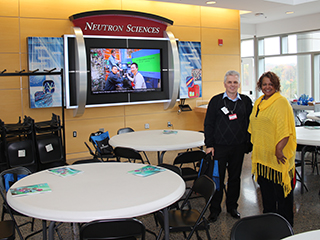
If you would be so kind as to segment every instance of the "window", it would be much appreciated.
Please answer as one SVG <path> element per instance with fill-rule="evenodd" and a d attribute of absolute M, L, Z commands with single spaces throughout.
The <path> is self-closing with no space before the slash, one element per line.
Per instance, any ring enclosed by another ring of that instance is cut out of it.
<path fill-rule="evenodd" d="M 297 98 L 302 94 L 310 95 L 308 97 L 313 97 L 316 101 L 320 101 L 320 31 L 310 31 L 312 32 L 307 32 L 291 34 L 283 34 L 283 35 L 252 39 L 252 44 L 252 48 L 247 47 L 249 43 L 249 40 L 243 40 L 241 46 L 242 68 L 242 87 L 245 93 L 255 90 L 255 82 L 259 79 L 254 79 L 254 84 L 249 83 L 248 73 L 253 73 L 249 68 L 254 68 L 257 72 L 259 77 L 264 71 L 273 71 L 280 77 L 281 83 L 281 91 L 284 96 L 289 99 Z M 250 51 L 254 46 L 254 41 L 257 41 L 258 52 L 254 52 L 253 57 Z M 254 66 L 253 61 L 255 56 L 258 60 L 258 65 Z M 262 93 L 254 93 L 255 98 Z M 249 62 L 250 56 L 252 60 L 252 64 L 248 64 Z"/>

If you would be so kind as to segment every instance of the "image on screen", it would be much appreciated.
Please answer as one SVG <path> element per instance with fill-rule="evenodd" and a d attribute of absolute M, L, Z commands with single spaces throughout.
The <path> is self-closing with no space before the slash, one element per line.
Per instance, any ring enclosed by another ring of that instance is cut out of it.
<path fill-rule="evenodd" d="M 111 48 L 90 48 L 91 80 L 91 93 L 96 94 L 126 92 L 160 91 L 161 91 L 161 53 L 160 49 L 127 49 L 119 48 L 115 49 Z"/>

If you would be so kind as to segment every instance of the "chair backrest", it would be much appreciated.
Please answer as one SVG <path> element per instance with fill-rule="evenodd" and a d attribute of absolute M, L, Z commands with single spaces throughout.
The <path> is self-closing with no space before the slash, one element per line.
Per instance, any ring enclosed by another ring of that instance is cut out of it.
<path fill-rule="evenodd" d="M 104 132 L 98 131 L 99 132 L 92 133 L 89 138 L 89 140 L 93 145 L 94 146 L 96 151 L 103 155 L 104 154 L 111 154 L 113 151 L 113 149 L 109 142 L 110 137 L 108 131 Z"/>
<path fill-rule="evenodd" d="M 206 202 L 207 203 L 209 204 L 216 190 L 216 186 L 212 179 L 205 175 L 203 175 L 196 179 L 195 181 L 190 192 L 190 196 L 192 191 L 203 196 Z M 188 199 L 188 196 L 187 197 Z"/>
<path fill-rule="evenodd" d="M 118 129 L 117 134 L 117 135 L 130 132 L 134 132 L 134 129 L 133 129 L 129 127 L 125 127 L 127 128 L 122 128 Z"/>
<path fill-rule="evenodd" d="M 320 126 L 320 123 L 316 121 L 308 120 L 307 119 L 304 123 L 305 126 Z"/>
<path fill-rule="evenodd" d="M 146 229 L 142 222 L 136 219 L 116 219 L 114 220 L 99 220 L 87 223 L 82 226 L 80 230 L 80 240 L 95 239 L 108 239 L 113 240 L 118 239 L 136 239 L 137 237 L 141 237 L 141 240 L 145 240 L 145 233 Z"/>
<path fill-rule="evenodd" d="M 176 173 L 180 176 L 182 176 L 182 171 L 180 167 L 169 164 L 163 163 L 161 164 L 158 165 L 158 166 L 168 169 Z"/>
<path fill-rule="evenodd" d="M 264 240 L 275 240 L 284 238 L 293 235 L 293 230 L 289 222 L 285 218 L 278 214 L 274 213 L 264 213 L 266 214 L 245 217 L 236 222 L 231 230 L 231 234 L 230 239 L 233 240 L 257 240 L 255 239 Z"/>
<path fill-rule="evenodd" d="M 117 158 L 127 158 L 130 163 L 132 159 L 134 162 L 135 160 L 139 160 L 143 162 L 144 164 L 142 157 L 139 152 L 135 150 L 130 148 L 120 147 L 116 147 L 114 150 L 114 154 L 115 154 Z"/>
<path fill-rule="evenodd" d="M 193 163 L 198 162 L 206 156 L 205 152 L 200 150 L 196 150 L 198 151 L 187 151 L 180 154 L 174 159 L 174 163 L 172 164 L 176 165 L 180 164 L 180 166 L 186 163 Z"/>
<path fill-rule="evenodd" d="M 93 163 L 99 163 L 104 162 L 96 158 L 94 158 L 92 159 L 78 160 L 72 163 L 72 165 L 80 164 Z"/>
<path fill-rule="evenodd" d="M 14 175 L 13 180 L 15 181 L 11 181 L 10 185 L 11 184 L 12 184 L 16 181 L 20 179 L 19 176 L 19 175 L 23 176 L 31 174 L 31 172 L 28 168 L 24 167 L 15 167 L 17 168 L 13 168 L 5 170 L 0 173 L 0 191 L 2 191 L 2 192 L 6 190 L 5 183 L 5 176 L 8 176 L 10 174 Z"/>

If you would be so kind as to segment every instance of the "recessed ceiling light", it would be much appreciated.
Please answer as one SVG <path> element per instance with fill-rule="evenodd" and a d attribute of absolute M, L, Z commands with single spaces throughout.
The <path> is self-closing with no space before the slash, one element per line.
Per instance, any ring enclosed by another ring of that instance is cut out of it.
<path fill-rule="evenodd" d="M 207 1 L 206 4 L 215 4 L 217 2 L 215 1 Z"/>
<path fill-rule="evenodd" d="M 286 14 L 293 14 L 295 12 L 291 11 L 287 11 Z"/>
<path fill-rule="evenodd" d="M 258 17 L 263 17 L 264 15 L 264 13 L 263 13 L 259 12 L 261 13 L 255 13 L 255 16 Z"/>

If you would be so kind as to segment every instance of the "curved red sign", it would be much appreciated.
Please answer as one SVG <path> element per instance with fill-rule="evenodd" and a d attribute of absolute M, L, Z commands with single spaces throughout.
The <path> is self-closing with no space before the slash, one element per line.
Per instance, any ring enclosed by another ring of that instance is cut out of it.
<path fill-rule="evenodd" d="M 163 37 L 163 32 L 166 30 L 167 26 L 173 24 L 173 21 L 159 16 L 145 13 L 129 11 L 112 10 L 106 11 L 99 11 L 87 12 L 74 15 L 69 18 L 73 23 L 75 27 L 80 27 L 82 30 L 84 35 L 123 36 L 150 37 Z"/>

